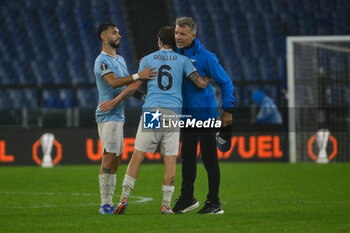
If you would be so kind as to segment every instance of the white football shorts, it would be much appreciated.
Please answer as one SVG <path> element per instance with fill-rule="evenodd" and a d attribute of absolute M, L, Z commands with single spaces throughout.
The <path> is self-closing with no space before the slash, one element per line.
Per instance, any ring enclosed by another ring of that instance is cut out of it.
<path fill-rule="evenodd" d="M 124 147 L 123 138 L 123 128 L 124 122 L 112 121 L 106 121 L 108 122 L 97 123 L 98 125 L 98 132 L 101 142 L 103 151 L 105 151 L 111 153 L 116 153 L 116 156 L 120 156 L 123 152 L 123 145 Z"/>
<path fill-rule="evenodd" d="M 143 152 L 154 153 L 160 143 L 160 151 L 162 155 L 169 156 L 177 156 L 179 149 L 179 142 L 180 132 L 179 128 L 163 129 L 165 128 L 155 129 L 143 129 L 143 116 L 142 116 L 139 124 L 134 147 L 136 149 Z M 176 114 L 173 111 L 172 114 Z M 176 120 L 173 117 L 172 120 Z"/>

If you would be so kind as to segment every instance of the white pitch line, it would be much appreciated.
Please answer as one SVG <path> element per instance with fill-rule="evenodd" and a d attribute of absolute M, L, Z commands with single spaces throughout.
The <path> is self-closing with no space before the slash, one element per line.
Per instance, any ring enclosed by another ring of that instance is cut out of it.
<path fill-rule="evenodd" d="M 153 198 L 149 197 L 135 196 L 131 196 L 128 198 L 133 198 L 140 199 L 132 202 L 133 203 L 142 203 L 149 202 L 153 200 Z"/>
<path fill-rule="evenodd" d="M 26 195 L 46 195 L 50 196 L 57 195 L 61 196 L 64 195 L 81 196 L 97 196 L 100 194 L 84 193 L 65 193 L 43 192 L 22 192 L 4 191 L 0 191 L 0 193 L 9 194 Z"/>
<path fill-rule="evenodd" d="M 64 205 L 50 204 L 46 204 L 31 206 L 18 206 L 12 207 L 10 208 L 22 209 L 26 209 L 31 208 L 29 209 L 36 208 L 49 208 L 66 207 L 76 207 L 93 206 L 98 206 L 101 204 L 99 203 L 87 203 L 85 204 L 70 204 Z"/>
<path fill-rule="evenodd" d="M 6 194 L 10 194 L 31 195 L 44 195 L 53 196 L 55 195 L 60 196 L 64 195 L 81 196 L 99 196 L 99 194 L 85 193 L 64 193 L 44 192 L 22 192 L 4 191 L 0 191 L 0 193 Z M 74 207 L 94 206 L 98 206 L 101 204 L 99 203 L 87 203 L 83 204 L 70 204 L 64 205 L 50 204 L 46 204 L 30 206 L 20 206 L 10 207 L 12 208 L 16 208 L 20 209 L 27 208 L 48 208 L 65 207 L 76 206 Z M 130 196 L 129 199 L 138 199 L 129 201 L 131 203 L 137 204 L 149 202 L 153 200 L 154 199 L 150 197 L 136 196 Z"/>

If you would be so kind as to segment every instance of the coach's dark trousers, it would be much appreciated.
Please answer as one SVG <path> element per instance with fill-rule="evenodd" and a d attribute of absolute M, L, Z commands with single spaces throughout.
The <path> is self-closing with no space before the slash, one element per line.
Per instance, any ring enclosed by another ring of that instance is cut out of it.
<path fill-rule="evenodd" d="M 206 170 L 208 175 L 209 191 L 207 196 L 207 200 L 215 203 L 219 203 L 219 199 L 220 171 L 218 161 L 216 143 L 215 134 L 212 130 L 204 129 L 197 129 L 183 128 L 181 132 L 182 150 L 181 148 L 182 156 L 182 179 L 181 196 L 185 199 L 192 199 L 194 192 L 194 183 L 196 178 L 197 168 L 197 148 L 198 140 L 200 143 L 201 157 Z"/>

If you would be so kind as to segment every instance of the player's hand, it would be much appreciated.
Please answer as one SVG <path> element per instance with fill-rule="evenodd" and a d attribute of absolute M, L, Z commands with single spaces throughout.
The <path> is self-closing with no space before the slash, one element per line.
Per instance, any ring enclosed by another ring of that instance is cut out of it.
<path fill-rule="evenodd" d="M 208 86 L 210 78 L 206 76 L 204 77 L 200 77 L 197 82 L 199 83 L 197 84 L 196 84 L 198 88 L 204 89 Z"/>
<path fill-rule="evenodd" d="M 115 107 L 112 101 L 108 100 L 109 101 L 104 101 L 100 104 L 100 108 L 102 112 L 105 112 L 110 110 L 114 108 Z"/>
<path fill-rule="evenodd" d="M 202 77 L 203 82 L 202 83 L 203 88 L 205 88 L 209 85 L 210 81 L 210 77 L 206 76 Z"/>
<path fill-rule="evenodd" d="M 210 77 L 206 76 L 202 77 L 202 78 L 204 81 L 207 87 L 209 85 L 210 81 Z"/>
<path fill-rule="evenodd" d="M 159 72 L 155 71 L 156 67 L 149 68 L 149 67 L 148 65 L 145 69 L 138 73 L 139 77 L 139 79 L 144 80 L 152 80 L 155 78 L 151 78 L 157 75 L 158 73 Z"/>
<path fill-rule="evenodd" d="M 228 112 L 225 112 L 225 110 L 222 116 L 222 127 L 224 127 L 232 124 L 232 114 Z"/>

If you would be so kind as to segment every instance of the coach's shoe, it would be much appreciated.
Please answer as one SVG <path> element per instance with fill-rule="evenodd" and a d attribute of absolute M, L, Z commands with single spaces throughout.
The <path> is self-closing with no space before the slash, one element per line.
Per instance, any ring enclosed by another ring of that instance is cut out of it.
<path fill-rule="evenodd" d="M 127 209 L 128 205 L 128 201 L 125 197 L 123 200 L 118 203 L 115 214 L 124 214 L 126 209 Z"/>
<path fill-rule="evenodd" d="M 161 210 L 161 214 L 165 214 L 163 215 L 169 214 L 173 214 L 174 213 L 172 209 L 167 207 L 164 205 L 163 205 Z"/>
<path fill-rule="evenodd" d="M 199 202 L 194 198 L 191 200 L 187 200 L 180 196 L 177 200 L 173 209 L 172 209 L 174 213 L 185 213 L 193 210 L 199 207 Z"/>
<path fill-rule="evenodd" d="M 199 214 L 213 214 L 217 215 L 220 214 L 224 214 L 224 211 L 221 206 L 220 203 L 215 203 L 208 201 L 207 200 L 204 206 L 198 213 Z"/>
<path fill-rule="evenodd" d="M 115 208 L 113 205 L 112 207 L 108 204 L 106 204 L 102 206 L 101 207 L 99 210 L 99 214 L 104 215 L 111 215 L 115 213 Z"/>

